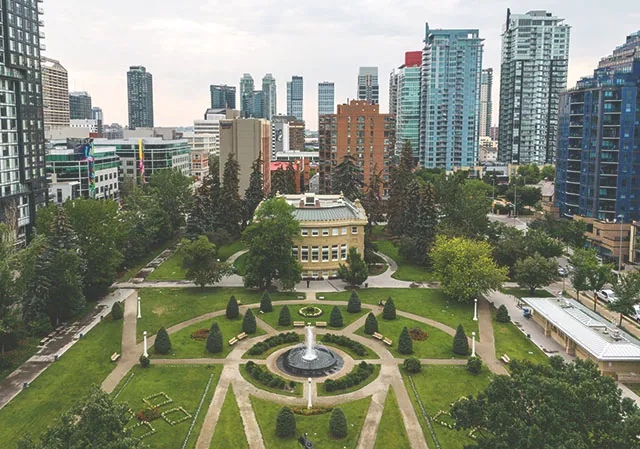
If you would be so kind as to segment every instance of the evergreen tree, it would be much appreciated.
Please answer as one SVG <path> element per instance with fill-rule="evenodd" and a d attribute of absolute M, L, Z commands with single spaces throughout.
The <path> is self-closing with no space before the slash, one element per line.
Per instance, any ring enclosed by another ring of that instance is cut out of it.
<path fill-rule="evenodd" d="M 222 227 L 233 236 L 240 236 L 240 226 L 243 216 L 243 206 L 242 201 L 239 195 L 239 176 L 240 168 L 238 163 L 231 152 L 225 164 L 223 175 L 222 186 L 219 201 L 220 218 L 222 222 Z"/>
<path fill-rule="evenodd" d="M 243 332 L 248 334 L 252 334 L 256 333 L 257 328 L 256 321 L 255 317 L 250 309 L 248 309 L 243 319 L 242 328 Z"/>
<path fill-rule="evenodd" d="M 481 372 L 482 366 L 482 362 L 480 358 L 478 357 L 469 357 L 466 367 L 469 372 L 473 374 L 478 374 Z"/>
<path fill-rule="evenodd" d="M 392 235 L 401 236 L 405 234 L 404 229 L 405 217 L 404 212 L 407 204 L 406 195 L 406 189 L 411 179 L 411 175 L 414 165 L 413 153 L 410 142 L 407 140 L 403 146 L 398 165 L 390 167 L 390 176 L 391 182 L 389 192 L 389 199 L 387 203 L 387 228 Z"/>
<path fill-rule="evenodd" d="M 396 318 L 396 310 L 395 305 L 391 297 L 389 297 L 385 303 L 384 305 L 383 312 L 383 319 L 388 320 L 395 320 Z"/>
<path fill-rule="evenodd" d="M 403 368 L 408 372 L 413 374 L 417 373 L 421 371 L 421 363 L 419 359 L 414 357 L 408 357 L 403 363 Z"/>
<path fill-rule="evenodd" d="M 503 303 L 498 309 L 496 313 L 496 321 L 497 321 L 501 323 L 507 323 L 510 321 L 510 317 L 507 309 L 505 305 Z"/>
<path fill-rule="evenodd" d="M 260 309 L 263 313 L 268 313 L 273 311 L 273 308 L 270 296 L 268 292 L 265 292 L 261 298 Z"/>
<path fill-rule="evenodd" d="M 347 258 L 346 265 L 340 264 L 338 272 L 340 277 L 351 286 L 356 286 L 360 285 L 366 281 L 368 277 L 368 268 L 357 249 L 352 247 L 349 251 Z"/>
<path fill-rule="evenodd" d="M 398 353 L 408 355 L 413 353 L 413 347 L 412 340 L 409 334 L 407 327 L 405 326 L 402 331 L 399 337 L 398 344 Z"/>
<path fill-rule="evenodd" d="M 285 170 L 280 166 L 271 174 L 271 187 L 270 191 L 272 196 L 279 194 L 285 194 L 288 187 L 287 182 Z"/>
<path fill-rule="evenodd" d="M 213 321 L 209 331 L 209 335 L 214 334 L 212 333 L 217 333 L 221 332 L 220 328 L 217 322 L 215 321 Z"/>
<path fill-rule="evenodd" d="M 187 234 L 193 238 L 210 232 L 213 228 L 210 199 L 206 196 L 198 194 L 194 198 L 187 222 Z"/>
<path fill-rule="evenodd" d="M 226 312 L 225 314 L 227 319 L 236 319 L 239 315 L 239 307 L 236 298 L 232 295 L 230 298 L 226 308 Z"/>
<path fill-rule="evenodd" d="M 221 206 L 222 201 L 221 197 L 222 193 L 220 178 L 220 158 L 218 156 L 210 159 L 210 163 L 209 167 L 210 173 L 210 180 L 207 180 L 207 186 L 212 205 L 211 214 L 214 228 L 222 227 L 223 220 Z"/>
<path fill-rule="evenodd" d="M 334 306 L 330 314 L 329 325 L 329 326 L 334 327 L 342 327 L 343 325 L 343 318 L 342 313 L 339 307 L 338 306 Z"/>
<path fill-rule="evenodd" d="M 469 343 L 463 328 L 460 323 L 457 328 L 453 343 L 453 352 L 458 355 L 466 356 L 469 355 Z"/>
<path fill-rule="evenodd" d="M 405 190 L 404 199 L 404 207 L 402 221 L 401 223 L 402 235 L 412 237 L 416 235 L 416 231 L 415 227 L 419 217 L 419 210 L 422 200 L 422 190 L 420 185 L 417 180 L 414 178 L 409 181 Z"/>
<path fill-rule="evenodd" d="M 353 156 L 347 154 L 339 164 L 334 169 L 331 182 L 331 189 L 333 194 L 338 194 L 342 193 L 347 198 L 352 201 L 353 201 L 360 196 L 360 190 L 363 185 L 362 177 L 362 173 L 356 165 Z"/>
<path fill-rule="evenodd" d="M 282 193 L 289 194 L 295 194 L 297 190 L 296 176 L 297 176 L 295 169 L 292 163 L 290 161 L 285 172 L 285 182 L 286 190 Z"/>
<path fill-rule="evenodd" d="M 123 317 L 123 307 L 121 302 L 116 301 L 113 305 L 112 308 L 111 314 L 112 320 L 121 320 Z"/>
<path fill-rule="evenodd" d="M 253 165 L 248 187 L 245 193 L 244 202 L 244 221 L 243 230 L 253 218 L 256 209 L 260 203 L 264 198 L 264 190 L 262 170 L 262 161 L 260 155 Z"/>
<path fill-rule="evenodd" d="M 353 290 L 350 296 L 347 307 L 347 312 L 352 313 L 357 313 L 361 312 L 361 302 L 356 291 L 354 290 Z"/>
<path fill-rule="evenodd" d="M 168 334 L 164 327 L 163 327 L 158 330 L 155 341 L 154 348 L 155 352 L 159 354 L 168 354 L 171 350 L 172 346 L 171 345 L 170 339 Z"/>
<path fill-rule="evenodd" d="M 329 432 L 331 436 L 337 439 L 341 439 L 346 437 L 348 433 L 348 426 L 347 422 L 346 417 L 342 409 L 336 407 L 332 410 L 329 427 Z"/>
<path fill-rule="evenodd" d="M 215 321 L 211 328 L 207 337 L 206 344 L 207 351 L 214 354 L 221 353 L 223 350 L 223 335 L 218 325 Z"/>
<path fill-rule="evenodd" d="M 284 438 L 288 438 L 294 436 L 296 432 L 296 423 L 295 416 L 290 408 L 285 406 L 281 408 L 278 414 L 276 422 L 276 427 L 275 432 L 277 437 Z"/>
<path fill-rule="evenodd" d="M 278 325 L 281 326 L 287 326 L 291 325 L 291 316 L 290 311 L 287 305 L 284 305 L 280 311 L 280 312 L 278 320 Z"/>
<path fill-rule="evenodd" d="M 382 176 L 376 165 L 374 165 L 374 171 L 370 178 L 369 184 L 367 187 L 365 195 L 363 199 L 363 204 L 367 214 L 368 222 L 368 231 L 370 232 L 377 223 L 384 220 L 384 215 L 385 209 L 381 194 L 384 185 Z"/>
<path fill-rule="evenodd" d="M 429 254 L 435 243 L 438 221 L 438 210 L 436 204 L 435 192 L 431 184 L 427 183 L 421 193 L 415 219 L 412 228 L 412 233 L 408 238 L 403 240 L 400 250 L 403 256 L 407 257 L 415 263 L 421 265 L 430 265 Z"/>
<path fill-rule="evenodd" d="M 377 332 L 378 332 L 378 323 L 376 318 L 374 314 L 370 312 L 367 316 L 365 323 L 365 327 L 364 330 L 365 334 L 372 335 Z"/>

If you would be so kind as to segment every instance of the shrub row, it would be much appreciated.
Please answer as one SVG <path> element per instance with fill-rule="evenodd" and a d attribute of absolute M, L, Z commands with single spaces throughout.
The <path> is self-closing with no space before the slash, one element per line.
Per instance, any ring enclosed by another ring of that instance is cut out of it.
<path fill-rule="evenodd" d="M 249 360 L 246 365 L 246 370 L 252 378 L 264 385 L 271 388 L 286 389 L 287 385 L 292 389 L 295 387 L 295 382 L 291 380 L 288 384 L 283 378 L 273 374 L 261 366 Z"/>
<path fill-rule="evenodd" d="M 345 347 L 349 349 L 359 356 L 366 356 L 367 352 L 366 348 L 362 344 L 358 342 L 343 336 L 331 334 L 325 334 L 321 341 L 328 343 L 332 343 L 339 346 Z"/>
<path fill-rule="evenodd" d="M 325 414 L 331 412 L 333 409 L 333 407 L 316 406 L 310 409 L 306 407 L 293 407 L 292 410 L 294 414 L 304 416 L 312 416 Z"/>
<path fill-rule="evenodd" d="M 300 341 L 300 335 L 294 332 L 289 332 L 287 333 L 282 333 L 271 337 L 261 342 L 257 343 L 249 349 L 248 354 L 251 355 L 260 355 L 264 353 L 271 348 L 274 347 L 289 343 L 296 343 Z"/>
<path fill-rule="evenodd" d="M 335 380 L 329 379 L 324 382 L 324 388 L 326 392 L 330 392 L 347 389 L 357 385 L 366 380 L 369 376 L 373 374 L 375 366 L 362 361 L 352 372 L 341 378 Z"/>

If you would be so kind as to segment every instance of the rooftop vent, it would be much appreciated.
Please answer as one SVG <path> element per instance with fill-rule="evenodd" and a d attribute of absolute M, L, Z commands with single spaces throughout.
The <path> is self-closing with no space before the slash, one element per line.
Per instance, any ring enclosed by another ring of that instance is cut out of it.
<path fill-rule="evenodd" d="M 618 331 L 617 329 L 612 332 L 612 338 L 617 341 L 621 340 L 622 338 L 622 337 L 619 330 Z"/>
<path fill-rule="evenodd" d="M 315 197 L 313 193 L 309 194 L 306 194 L 305 197 L 305 205 L 308 206 L 314 206 L 315 204 Z"/>

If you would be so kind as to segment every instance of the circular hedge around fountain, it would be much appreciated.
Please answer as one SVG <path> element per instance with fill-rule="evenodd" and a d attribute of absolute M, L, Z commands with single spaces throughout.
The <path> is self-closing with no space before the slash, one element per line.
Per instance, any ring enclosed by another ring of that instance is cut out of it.
<path fill-rule="evenodd" d="M 306 306 L 304 307 L 303 307 L 298 310 L 298 314 L 306 318 L 315 318 L 320 316 L 324 313 L 323 310 L 318 307 L 314 306 Z"/>

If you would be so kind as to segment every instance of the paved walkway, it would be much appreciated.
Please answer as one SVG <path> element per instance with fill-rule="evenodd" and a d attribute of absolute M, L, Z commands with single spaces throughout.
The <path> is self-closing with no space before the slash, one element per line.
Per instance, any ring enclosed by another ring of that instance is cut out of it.
<path fill-rule="evenodd" d="M 209 449 L 221 411 L 230 384 L 234 375 L 234 371 L 226 365 L 223 369 L 214 394 L 200 432 L 196 445 L 196 449 Z"/>

